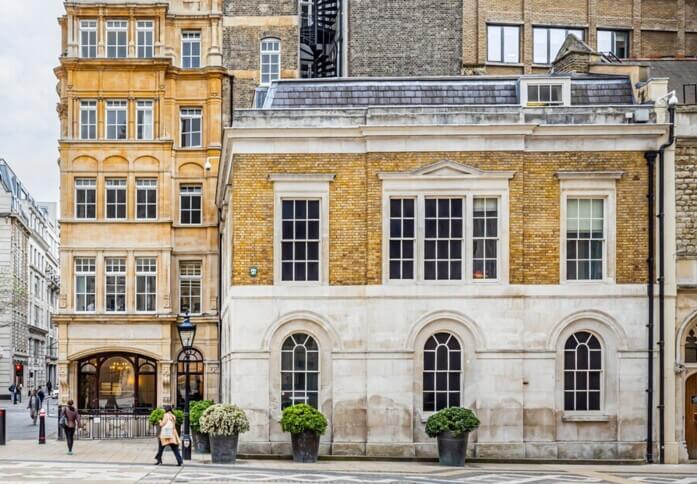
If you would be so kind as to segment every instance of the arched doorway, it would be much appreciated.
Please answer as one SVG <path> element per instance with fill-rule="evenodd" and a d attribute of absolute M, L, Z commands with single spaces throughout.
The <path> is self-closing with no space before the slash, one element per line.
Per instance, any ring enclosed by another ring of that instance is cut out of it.
<path fill-rule="evenodd" d="M 86 358 L 78 362 L 78 398 L 77 405 L 80 410 L 106 410 L 112 412 L 134 412 L 141 411 L 146 412 L 154 408 L 156 401 L 156 362 L 146 357 L 128 353 L 104 353 Z"/>
<path fill-rule="evenodd" d="M 689 458 L 692 459 L 697 459 L 697 372 L 686 379 L 685 388 L 685 434 Z"/>
<path fill-rule="evenodd" d="M 188 352 L 189 356 L 189 382 L 190 388 L 189 401 L 204 400 L 204 364 L 202 354 L 197 350 L 193 349 Z M 187 354 L 184 350 L 179 354 L 177 368 L 177 407 L 183 408 L 185 399 L 186 367 L 185 361 Z"/>

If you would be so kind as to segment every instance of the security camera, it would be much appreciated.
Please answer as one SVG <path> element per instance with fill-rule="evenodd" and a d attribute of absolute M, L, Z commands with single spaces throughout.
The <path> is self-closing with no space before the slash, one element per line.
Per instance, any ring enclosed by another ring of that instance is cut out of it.
<path fill-rule="evenodd" d="M 211 171 L 212 167 L 210 160 L 206 160 L 204 167 L 205 171 Z"/>

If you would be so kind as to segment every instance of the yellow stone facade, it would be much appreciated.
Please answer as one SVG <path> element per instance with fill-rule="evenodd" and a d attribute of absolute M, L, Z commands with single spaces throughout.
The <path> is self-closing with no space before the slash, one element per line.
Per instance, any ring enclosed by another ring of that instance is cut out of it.
<path fill-rule="evenodd" d="M 181 350 L 176 327 L 182 316 L 180 262 L 185 261 L 199 265 L 200 309 L 191 318 L 198 328 L 195 346 L 203 358 L 200 396 L 217 400 L 219 383 L 217 283 L 218 275 L 218 217 L 214 196 L 221 146 L 225 70 L 221 67 L 220 40 L 222 0 L 195 2 L 175 1 L 147 4 L 66 2 L 66 14 L 59 19 L 62 35 L 60 66 L 54 70 L 58 79 L 60 132 L 61 216 L 61 290 L 58 316 L 54 318 L 59 330 L 59 372 L 61 400 L 75 399 L 80 408 L 96 408 L 97 397 L 79 389 L 80 362 L 92 357 L 116 353 L 134 355 L 156 362 L 156 395 L 139 402 L 159 405 L 177 402 L 177 360 Z M 125 310 L 111 313 L 106 308 L 106 262 L 113 258 L 125 261 Z M 155 306 L 153 310 L 137 311 L 136 263 L 144 258 L 156 261 Z M 83 311 L 77 305 L 76 260 L 83 258 L 93 260 L 94 305 Z M 106 103 L 114 99 L 126 102 L 126 139 L 107 139 Z M 106 23 L 115 20 L 127 22 L 127 57 L 107 58 Z M 125 219 L 106 218 L 106 183 L 113 179 L 125 181 Z M 144 221 L 137 213 L 136 183 L 144 179 L 156 183 L 156 215 Z M 95 189 L 94 217 L 78 219 L 76 180 L 90 180 Z M 181 189 L 182 185 L 200 190 L 200 223 L 188 223 L 181 214 Z M 183 147 L 181 109 L 194 109 L 201 113 L 200 141 Z M 182 56 L 182 32 L 197 32 L 200 39 L 200 66 L 184 66 Z M 138 140 L 138 102 L 145 100 L 152 103 L 152 139 Z M 80 39 L 83 19 L 93 21 L 96 26 L 96 57 L 85 58 Z M 81 101 L 94 101 L 96 139 L 82 139 Z M 152 22 L 152 56 L 139 56 L 140 38 L 137 31 L 141 21 Z M 106 397 L 100 394 L 98 408 L 104 408 Z"/>

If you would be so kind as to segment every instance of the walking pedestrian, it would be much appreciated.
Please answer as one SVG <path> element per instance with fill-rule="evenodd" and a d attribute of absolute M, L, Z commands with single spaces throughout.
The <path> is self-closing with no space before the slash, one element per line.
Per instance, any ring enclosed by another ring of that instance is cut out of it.
<path fill-rule="evenodd" d="M 172 411 L 172 407 L 168 404 L 165 408 L 165 413 L 159 424 L 158 441 L 158 451 L 155 457 L 156 462 L 155 465 L 159 465 L 162 464 L 162 455 L 165 447 L 169 446 L 174 454 L 177 461 L 177 465 L 180 466 L 184 463 L 179 451 L 179 446 L 181 442 L 176 427 L 176 417 Z"/>
<path fill-rule="evenodd" d="M 48 398 L 51 398 L 52 396 L 52 392 L 53 386 L 50 380 L 48 380 L 46 385 L 47 387 L 48 394 Z"/>
<path fill-rule="evenodd" d="M 39 397 L 40 401 L 41 407 L 43 407 L 43 402 L 45 398 L 45 394 L 43 391 L 41 386 L 38 387 L 37 396 Z"/>
<path fill-rule="evenodd" d="M 64 431 L 68 448 L 68 455 L 73 455 L 74 434 L 80 423 L 80 415 L 74 406 L 74 402 L 72 399 L 68 401 L 66 406 L 63 406 L 59 417 L 59 423 Z"/>
<path fill-rule="evenodd" d="M 41 403 L 36 391 L 37 390 L 33 390 L 30 394 L 28 401 L 27 407 L 30 411 L 30 416 L 33 422 L 33 425 L 36 425 L 39 412 L 41 408 Z"/>
<path fill-rule="evenodd" d="M 17 387 L 15 383 L 12 383 L 8 389 L 11 395 L 11 399 L 12 399 L 14 405 L 18 404 L 17 403 Z"/>
<path fill-rule="evenodd" d="M 24 384 L 20 383 L 17 386 L 17 394 L 19 401 L 19 403 L 22 403 L 22 397 L 23 385 Z"/>

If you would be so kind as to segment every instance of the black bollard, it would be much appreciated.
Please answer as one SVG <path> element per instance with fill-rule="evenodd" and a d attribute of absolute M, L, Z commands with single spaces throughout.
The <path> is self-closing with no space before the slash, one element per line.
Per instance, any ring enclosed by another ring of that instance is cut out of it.
<path fill-rule="evenodd" d="M 65 440 L 65 437 L 63 428 L 60 423 L 61 417 L 60 419 L 62 409 L 62 405 L 58 404 L 57 425 L 57 441 L 61 441 Z"/>
<path fill-rule="evenodd" d="M 46 430 L 45 423 L 46 413 L 45 409 L 42 408 L 39 413 L 39 439 L 38 443 L 40 444 L 44 444 L 46 443 L 46 439 L 45 430 Z"/>
<path fill-rule="evenodd" d="M 0 445 L 5 445 L 6 443 L 6 411 L 4 408 L 0 408 Z"/>

